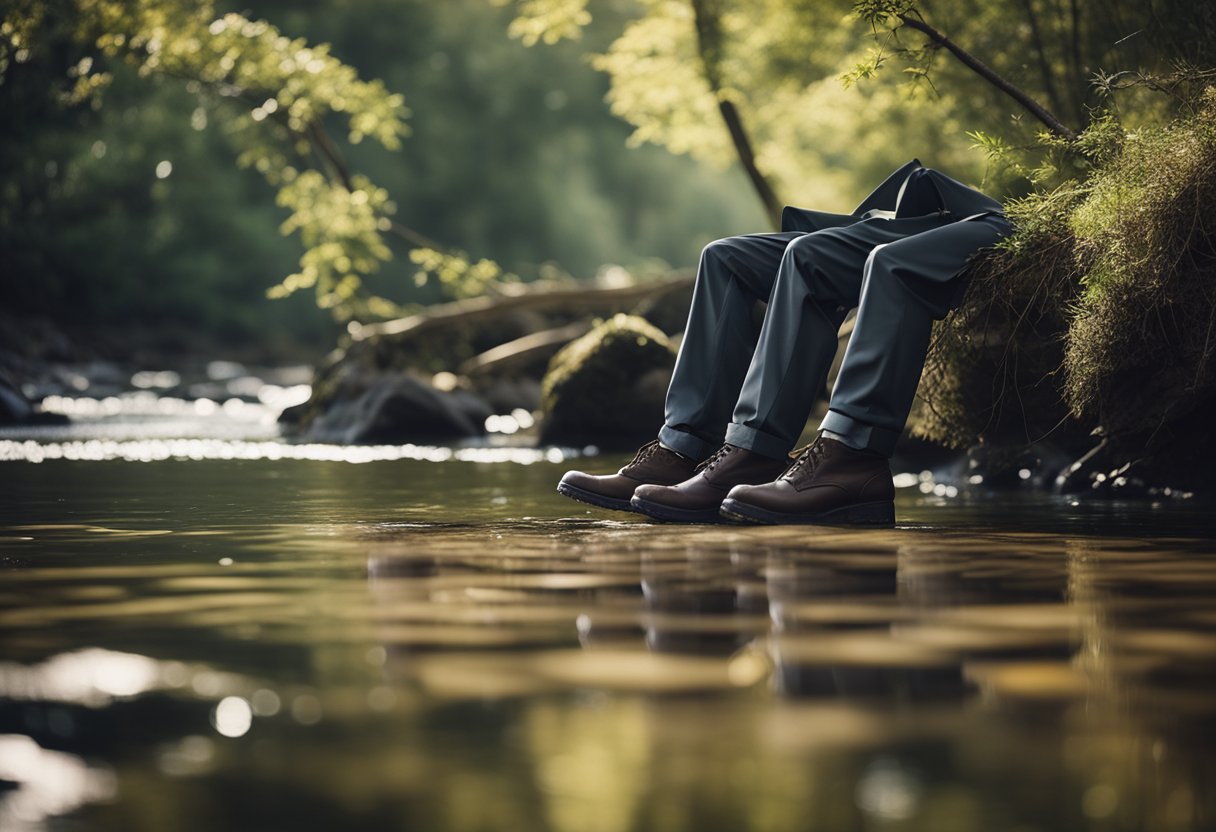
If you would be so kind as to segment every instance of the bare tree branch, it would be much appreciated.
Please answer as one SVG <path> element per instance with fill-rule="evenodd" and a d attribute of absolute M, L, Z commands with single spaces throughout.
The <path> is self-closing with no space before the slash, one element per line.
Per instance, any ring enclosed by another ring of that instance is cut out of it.
<path fill-rule="evenodd" d="M 1027 93 L 1007 80 L 977 57 L 960 46 L 946 35 L 923 20 L 901 12 L 897 17 L 905 25 L 922 33 L 932 42 L 950 52 L 962 63 L 978 75 L 1014 100 L 1057 135 L 1071 142 L 1077 138 L 1077 133 L 1065 125 L 1052 113 Z"/>
<path fill-rule="evenodd" d="M 717 100 L 719 111 L 728 130 L 738 158 L 763 205 L 774 228 L 780 228 L 782 206 L 771 184 L 757 166 L 753 146 L 738 111 L 733 102 L 724 95 L 719 63 L 721 38 L 718 9 L 709 7 L 715 4 L 715 0 L 691 0 L 697 37 L 698 51 L 701 58 L 706 78 Z"/>
<path fill-rule="evenodd" d="M 1072 89 L 1074 100 L 1074 118 L 1084 119 L 1085 113 L 1080 86 L 1077 82 L 1083 77 L 1082 66 L 1082 56 L 1080 36 L 1080 12 L 1077 0 L 1070 0 L 1069 7 L 1070 16 L 1069 31 L 1070 35 L 1069 48 L 1071 71 L 1071 76 L 1073 80 Z"/>
<path fill-rule="evenodd" d="M 349 168 L 341 152 L 318 120 L 312 120 L 305 129 L 305 136 L 318 155 L 323 160 L 333 176 L 349 191 L 354 190 Z M 394 220 L 390 220 L 389 230 L 397 236 L 416 246 L 434 249 L 443 252 L 451 252 L 450 248 L 433 240 L 425 235 Z"/>
<path fill-rule="evenodd" d="M 493 348 L 465 361 L 459 368 L 460 375 L 473 376 L 490 376 L 509 373 L 539 357 L 543 358 L 553 354 L 562 346 L 590 331 L 592 327 L 591 320 L 580 320 L 563 326 L 532 333 Z"/>
<path fill-rule="evenodd" d="M 730 100 L 720 99 L 718 103 L 720 112 L 730 134 L 739 159 L 764 207 L 774 228 L 780 228 L 782 207 L 781 202 L 764 174 L 758 169 L 750 140 L 736 108 Z"/>
<path fill-rule="evenodd" d="M 1053 74 L 1043 38 L 1038 16 L 1034 8 L 1034 0 L 1022 0 L 1031 32 L 1043 85 L 1052 107 L 1058 111 L 1063 109 L 1062 101 L 1055 84 Z"/>

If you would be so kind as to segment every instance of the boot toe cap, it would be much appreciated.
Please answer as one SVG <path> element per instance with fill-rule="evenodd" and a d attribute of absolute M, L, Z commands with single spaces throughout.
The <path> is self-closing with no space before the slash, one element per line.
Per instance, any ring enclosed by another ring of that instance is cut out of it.
<path fill-rule="evenodd" d="M 644 500 L 660 498 L 665 494 L 669 492 L 669 487 L 655 484 L 644 484 L 637 487 L 633 493 L 633 496 Z"/>
<path fill-rule="evenodd" d="M 558 493 L 577 501 L 603 508 L 625 511 L 633 511 L 629 501 L 638 482 L 618 475 L 599 476 L 577 471 L 568 471 L 561 479 L 557 487 Z"/>
<path fill-rule="evenodd" d="M 762 492 L 771 489 L 772 483 L 758 485 L 751 485 L 745 484 L 737 485 L 731 488 L 727 495 L 728 498 L 738 500 L 747 501 L 749 496 L 756 492 Z"/>
<path fill-rule="evenodd" d="M 627 502 L 638 485 L 638 481 L 618 474 L 602 475 L 594 475 L 579 471 L 569 471 L 560 479 L 559 490 L 565 488 L 609 498 L 613 500 L 623 500 Z"/>
<path fill-rule="evenodd" d="M 595 480 L 594 476 L 578 470 L 569 470 L 560 479 L 561 484 L 569 485 L 586 488 L 594 484 Z"/>

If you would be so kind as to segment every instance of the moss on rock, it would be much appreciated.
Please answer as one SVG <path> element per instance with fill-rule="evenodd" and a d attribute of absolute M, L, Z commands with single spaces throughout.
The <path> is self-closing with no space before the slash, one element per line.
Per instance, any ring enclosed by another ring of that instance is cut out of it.
<path fill-rule="evenodd" d="M 542 384 L 542 408 L 544 415 L 541 437 L 543 443 L 575 445 L 593 444 L 605 449 L 629 448 L 654 437 L 663 417 L 663 399 L 674 363 L 675 351 L 668 339 L 660 330 L 639 317 L 618 314 L 569 344 L 554 356 Z"/>

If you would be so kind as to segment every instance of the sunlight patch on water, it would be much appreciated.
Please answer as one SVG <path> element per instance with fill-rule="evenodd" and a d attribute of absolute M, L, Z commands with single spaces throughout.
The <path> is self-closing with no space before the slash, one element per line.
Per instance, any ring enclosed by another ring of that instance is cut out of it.
<path fill-rule="evenodd" d="M 526 465 L 537 463 L 559 463 L 580 455 L 577 451 L 552 447 L 546 448 L 494 447 L 460 448 L 408 445 L 343 446 L 324 444 L 292 444 L 283 442 L 210 439 L 158 439 L 122 441 L 93 439 L 80 441 L 51 442 L 0 440 L 0 461 L 24 461 L 37 463 L 49 460 L 107 461 L 114 460 L 145 462 L 168 460 L 301 460 L 358 463 L 405 460 L 436 462 L 513 463 Z"/>
<path fill-rule="evenodd" d="M 233 737 L 243 721 L 242 708 L 248 710 L 251 699 L 264 705 L 268 694 L 277 698 L 278 694 L 264 689 L 262 684 L 239 673 L 217 670 L 205 664 L 160 660 L 137 654 L 92 647 L 58 654 L 33 665 L 10 662 L 0 662 L 0 698 L 18 702 L 71 704 L 93 709 L 104 709 L 119 700 L 133 700 L 154 692 L 175 692 L 181 695 L 216 701 L 221 707 L 216 730 Z"/>
<path fill-rule="evenodd" d="M 91 707 L 102 707 L 117 698 L 129 698 L 164 685 L 159 663 L 143 656 L 94 648 L 87 649 L 57 655 L 36 666 L 27 666 L 8 663 L 0 664 L 0 695 L 11 699 L 52 701 L 75 703 Z"/>
<path fill-rule="evenodd" d="M 92 802 L 111 799 L 116 791 L 116 780 L 111 770 L 91 767 L 76 755 L 44 749 L 30 737 L 12 734 L 0 736 L 0 778 L 16 786 L 0 795 L 0 827 L 9 832 L 44 829 L 44 822 L 50 817 L 64 814 Z"/>
<path fill-rule="evenodd" d="M 99 418 L 118 416 L 167 416 L 212 415 L 222 410 L 228 414 L 260 411 L 265 407 L 278 412 L 290 406 L 306 401 L 311 393 L 311 385 L 294 385 L 285 387 L 261 382 L 245 387 L 236 386 L 236 391 L 257 398 L 257 404 L 235 396 L 222 402 L 207 398 L 187 399 L 171 396 L 161 396 L 147 388 L 165 386 L 167 376 L 177 376 L 171 373 L 136 373 L 131 382 L 142 390 L 103 398 L 53 395 L 43 398 L 40 405 L 43 412 L 60 414 L 79 419 Z"/>
<path fill-rule="evenodd" d="M 217 732 L 226 737 L 234 738 L 242 736 L 248 732 L 252 724 L 253 714 L 251 706 L 245 699 L 235 696 L 229 696 L 221 700 L 212 712 L 212 723 Z"/>

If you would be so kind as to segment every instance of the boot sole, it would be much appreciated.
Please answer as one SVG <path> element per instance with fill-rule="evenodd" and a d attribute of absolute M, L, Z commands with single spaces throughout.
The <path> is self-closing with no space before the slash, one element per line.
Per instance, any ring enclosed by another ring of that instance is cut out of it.
<path fill-rule="evenodd" d="M 723 517 L 718 508 L 710 509 L 686 509 L 669 506 L 634 496 L 631 501 L 632 510 L 657 520 L 676 523 L 703 523 L 719 524 L 732 522 L 730 518 Z"/>
<path fill-rule="evenodd" d="M 600 508 L 633 513 L 637 513 L 628 499 L 614 498 L 583 489 L 560 481 L 556 489 L 559 494 L 580 502 Z"/>
<path fill-rule="evenodd" d="M 776 512 L 739 501 L 728 497 L 721 506 L 720 513 L 730 519 L 743 522 L 769 524 L 857 525 L 861 526 L 892 527 L 896 522 L 893 502 L 880 501 L 847 506 L 818 514 Z"/>

